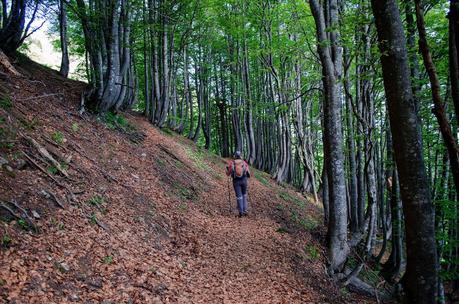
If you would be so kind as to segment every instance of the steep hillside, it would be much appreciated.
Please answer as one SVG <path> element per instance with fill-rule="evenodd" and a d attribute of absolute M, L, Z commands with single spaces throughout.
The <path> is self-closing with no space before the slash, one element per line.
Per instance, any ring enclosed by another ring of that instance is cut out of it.
<path fill-rule="evenodd" d="M 249 184 L 250 216 L 242 219 L 236 217 L 234 197 L 224 172 L 225 160 L 207 153 L 180 136 L 153 128 L 144 118 L 133 113 L 99 118 L 89 115 L 79 116 L 76 111 L 84 84 L 63 79 L 57 73 L 21 57 L 14 65 L 23 76 L 14 76 L 4 69 L 0 75 L 1 98 L 0 105 L 0 154 L 2 165 L 0 176 L 1 225 L 0 232 L 0 299 L 5 303 L 319 303 L 373 302 L 341 291 L 325 276 L 325 258 L 322 243 L 321 213 L 320 208 L 291 189 L 277 185 L 264 173 L 256 171 Z"/>

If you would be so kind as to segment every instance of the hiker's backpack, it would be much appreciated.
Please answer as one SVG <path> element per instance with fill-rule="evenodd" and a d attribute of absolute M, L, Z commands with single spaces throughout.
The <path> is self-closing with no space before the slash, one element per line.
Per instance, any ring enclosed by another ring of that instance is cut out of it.
<path fill-rule="evenodd" d="M 237 159 L 233 161 L 232 166 L 232 172 L 233 178 L 240 178 L 246 176 L 247 172 L 247 166 L 244 160 L 238 159 Z"/>

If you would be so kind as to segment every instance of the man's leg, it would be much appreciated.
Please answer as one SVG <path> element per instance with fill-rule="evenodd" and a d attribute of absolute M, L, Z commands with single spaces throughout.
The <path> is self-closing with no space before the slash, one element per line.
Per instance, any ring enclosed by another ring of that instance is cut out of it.
<path fill-rule="evenodd" d="M 240 181 L 234 179 L 233 184 L 236 196 L 237 204 L 239 213 L 239 217 L 243 215 L 243 196 L 242 192 L 241 185 Z"/>
<path fill-rule="evenodd" d="M 247 192 L 248 184 L 247 178 L 245 178 L 241 184 L 241 191 L 243 199 L 242 206 L 242 213 L 245 215 L 247 215 L 248 200 L 248 196 Z"/>

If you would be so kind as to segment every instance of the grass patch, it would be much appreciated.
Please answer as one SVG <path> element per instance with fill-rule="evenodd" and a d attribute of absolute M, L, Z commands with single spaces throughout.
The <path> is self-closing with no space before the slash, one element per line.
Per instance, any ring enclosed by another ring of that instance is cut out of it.
<path fill-rule="evenodd" d="M 19 227 L 20 228 L 24 230 L 29 230 L 29 226 L 27 222 L 23 219 L 19 219 L 17 222 L 17 224 Z"/>
<path fill-rule="evenodd" d="M 160 129 L 162 133 L 168 136 L 174 136 L 174 131 L 169 128 L 165 127 L 165 128 Z"/>
<path fill-rule="evenodd" d="M 28 130 L 34 130 L 37 125 L 38 125 L 38 120 L 35 116 L 31 121 L 29 121 L 20 117 L 18 119 L 23 126 Z"/>
<path fill-rule="evenodd" d="M 108 255 L 106 256 L 102 259 L 102 262 L 107 265 L 109 265 L 113 263 L 113 257 L 112 255 Z"/>
<path fill-rule="evenodd" d="M 282 234 L 287 233 L 289 232 L 287 228 L 283 227 L 278 227 L 280 228 L 276 229 L 276 233 L 277 232 Z"/>
<path fill-rule="evenodd" d="M 263 176 L 264 174 L 256 170 L 253 170 L 254 177 L 264 185 L 266 186 L 270 186 L 270 184 L 268 180 L 268 179 Z"/>
<path fill-rule="evenodd" d="M 179 204 L 178 208 L 180 211 L 185 212 L 188 210 L 188 205 L 185 203 L 183 202 Z"/>
<path fill-rule="evenodd" d="M 293 195 L 286 191 L 281 191 L 279 194 L 282 199 L 287 202 L 295 203 L 298 207 L 303 208 L 305 207 L 305 203 L 304 200 L 301 199 L 296 196 Z"/>
<path fill-rule="evenodd" d="M 57 131 L 53 133 L 52 136 L 53 141 L 57 143 L 57 144 L 61 144 L 63 143 L 65 139 L 63 133 L 59 132 L 61 131 Z"/>
<path fill-rule="evenodd" d="M 12 238 L 7 234 L 6 234 L 2 236 L 1 241 L 1 245 L 3 248 L 7 248 L 11 245 L 12 241 Z"/>
<path fill-rule="evenodd" d="M 205 161 L 205 154 L 201 149 L 197 149 L 193 150 L 193 149 L 189 147 L 185 147 L 185 151 L 188 157 L 193 160 L 194 164 L 200 169 L 204 171 L 210 171 L 210 168 Z"/>
<path fill-rule="evenodd" d="M 79 127 L 78 123 L 73 123 L 71 129 L 72 127 L 72 131 L 75 133 L 79 131 Z"/>
<path fill-rule="evenodd" d="M 184 163 L 178 160 L 175 160 L 175 164 L 178 169 L 182 169 L 185 168 L 185 167 Z"/>
<path fill-rule="evenodd" d="M 89 218 L 90 220 L 90 224 L 95 225 L 96 225 L 98 220 L 97 221 L 97 217 L 95 213 L 94 212 L 92 213 L 91 214 Z"/>
<path fill-rule="evenodd" d="M 47 167 L 48 174 L 49 173 L 53 175 L 56 175 L 59 171 L 57 167 L 53 166 L 51 166 Z M 63 171 L 68 170 L 69 167 L 67 163 L 61 162 L 60 165 Z"/>
<path fill-rule="evenodd" d="M 180 199 L 187 200 L 193 200 L 197 197 L 196 196 L 195 192 L 191 189 L 188 188 L 183 185 L 176 183 L 174 183 L 173 188 L 174 188 L 173 191 Z"/>
<path fill-rule="evenodd" d="M 8 96 L 4 96 L 0 98 L 0 108 L 7 110 L 12 108 L 12 102 L 10 97 Z"/>
<path fill-rule="evenodd" d="M 299 223 L 305 230 L 310 231 L 315 229 L 318 227 L 318 223 L 314 220 L 310 218 L 303 218 L 299 220 Z"/>
<path fill-rule="evenodd" d="M 156 159 L 155 157 L 155 162 L 159 167 L 163 168 L 167 165 L 165 160 L 159 157 L 157 157 Z"/>
<path fill-rule="evenodd" d="M 10 150 L 14 148 L 15 144 L 14 142 L 2 142 L 4 143 L 0 143 L 0 148 L 4 148 L 5 149 Z M 1 131 L 0 134 L 1 136 Z"/>
<path fill-rule="evenodd" d="M 320 259 L 320 252 L 318 248 L 314 245 L 306 245 L 304 249 L 307 255 L 308 259 L 313 260 L 317 260 L 319 257 Z"/>
<path fill-rule="evenodd" d="M 87 201 L 88 204 L 93 206 L 100 207 L 105 201 L 105 200 L 102 196 L 96 195 L 95 195 Z"/>
<path fill-rule="evenodd" d="M 50 222 L 50 224 L 54 226 L 59 230 L 64 230 L 65 226 L 64 224 L 65 223 L 59 222 L 53 217 L 51 217 Z"/>
<path fill-rule="evenodd" d="M 112 130 L 120 130 L 126 133 L 131 133 L 129 132 L 135 131 L 135 127 L 131 125 L 125 117 L 120 114 L 116 114 L 112 112 L 109 112 L 105 113 L 100 116 L 100 120 L 104 123 L 106 127 Z"/>

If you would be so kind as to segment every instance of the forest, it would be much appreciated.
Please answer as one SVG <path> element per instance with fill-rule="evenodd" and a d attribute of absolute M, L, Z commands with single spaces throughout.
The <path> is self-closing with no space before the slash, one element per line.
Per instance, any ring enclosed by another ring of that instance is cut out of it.
<path fill-rule="evenodd" d="M 370 263 L 394 289 L 403 294 L 409 303 L 449 303 L 459 292 L 459 151 L 459 0 L 419 0 L 253 0 L 1 0 L 0 49 L 11 58 L 27 49 L 27 39 L 42 23 L 49 23 L 55 46 L 63 56 L 59 74 L 87 82 L 78 107 L 78 114 L 117 115 L 132 111 L 142 114 L 152 126 L 173 132 L 189 139 L 209 152 L 224 157 L 231 157 L 235 151 L 241 151 L 250 165 L 269 174 L 276 183 L 292 185 L 310 199 L 323 205 L 323 224 L 326 228 L 327 275 L 343 286 L 354 284 L 356 289 L 368 291 L 368 285 L 354 278 Z M 70 58 L 80 58 L 77 70 L 69 74 Z"/>

